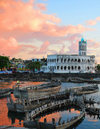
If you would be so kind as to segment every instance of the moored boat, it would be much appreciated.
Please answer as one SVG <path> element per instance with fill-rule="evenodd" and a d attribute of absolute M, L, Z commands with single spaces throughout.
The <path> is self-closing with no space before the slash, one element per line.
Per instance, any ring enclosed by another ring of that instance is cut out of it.
<path fill-rule="evenodd" d="M 100 78 L 92 78 L 88 79 L 77 77 L 69 77 L 68 79 L 67 77 L 67 82 L 80 83 L 85 83 L 83 82 L 90 83 L 100 83 Z"/>
<path fill-rule="evenodd" d="M 27 98 L 20 99 L 18 98 L 17 100 L 13 101 L 11 97 L 8 97 L 7 99 L 7 103 L 8 111 L 19 112 L 26 113 L 24 112 L 30 111 L 41 106 L 45 104 L 50 103 L 50 101 L 52 101 L 56 100 L 54 101 L 58 100 L 69 99 L 69 95 L 71 94 L 64 92 L 59 92 L 59 93 L 46 96 L 42 96 L 41 98 L 41 96 L 34 98 L 32 98 L 28 99 L 30 98 L 26 99 Z"/>
<path fill-rule="evenodd" d="M 16 85 L 16 87 L 14 87 L 14 96 L 17 98 L 32 98 L 38 96 L 43 96 L 47 95 L 54 94 L 60 91 L 61 85 L 61 83 L 59 82 L 49 82 L 51 83 L 40 84 L 42 85 L 38 85 L 34 86 L 36 85 L 30 86 L 20 87 L 20 85 Z"/>
<path fill-rule="evenodd" d="M 11 89 L 9 88 L 5 89 L 0 89 L 0 98 L 8 96 L 11 94 Z"/>

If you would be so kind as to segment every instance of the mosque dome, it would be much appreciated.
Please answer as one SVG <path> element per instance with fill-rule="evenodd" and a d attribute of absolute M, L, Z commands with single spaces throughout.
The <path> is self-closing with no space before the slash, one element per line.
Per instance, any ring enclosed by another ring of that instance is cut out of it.
<path fill-rule="evenodd" d="M 81 42 L 84 42 L 84 38 L 81 38 Z"/>

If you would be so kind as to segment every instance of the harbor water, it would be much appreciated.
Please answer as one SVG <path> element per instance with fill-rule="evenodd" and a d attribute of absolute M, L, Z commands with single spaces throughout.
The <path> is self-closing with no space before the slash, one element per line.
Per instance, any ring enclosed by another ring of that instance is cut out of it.
<path fill-rule="evenodd" d="M 7 105 L 7 99 L 6 97 L 4 98 L 0 98 L 0 126 L 7 125 L 12 125 L 12 124 L 17 127 L 22 127 L 23 125 L 23 123 L 20 122 L 22 122 L 24 121 L 25 117 L 25 115 L 24 114 L 20 114 L 16 113 L 8 112 Z M 43 122 L 44 118 L 46 118 L 48 123 L 51 123 L 53 117 L 54 119 L 55 117 L 56 123 L 56 125 L 60 117 L 63 119 L 61 120 L 67 121 L 65 120 L 69 119 L 74 116 L 78 116 L 80 113 L 81 112 L 73 108 L 69 109 L 67 109 L 67 107 L 62 110 L 57 111 L 46 114 L 44 116 L 40 116 L 39 121 Z M 99 129 L 100 125 L 100 118 L 97 116 L 85 114 L 85 116 L 84 120 L 80 122 L 77 126 L 74 127 L 77 129 Z M 85 83 L 62 83 L 61 88 L 62 91 L 69 87 L 78 87 L 88 85 Z M 15 85 L 16 81 L 11 81 L 13 82 L 0 82 L 0 89 L 7 88 L 11 88 Z M 98 102 L 100 102 L 100 90 L 99 91 L 99 92 L 92 94 L 86 96 L 91 97 L 92 97 Z M 36 85 L 44 83 L 42 82 L 22 82 L 23 86 L 26 85 Z M 13 95 L 12 93 L 11 96 L 12 97 L 14 101 L 15 99 Z M 100 107 L 99 103 L 98 105 L 94 105 Z M 100 85 L 99 84 L 99 89 L 100 89 Z M 19 125 L 19 121 L 20 123 Z"/>

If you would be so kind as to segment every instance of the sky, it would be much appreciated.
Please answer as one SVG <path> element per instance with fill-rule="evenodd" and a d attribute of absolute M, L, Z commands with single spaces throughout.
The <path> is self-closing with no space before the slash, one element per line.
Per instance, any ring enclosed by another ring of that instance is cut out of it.
<path fill-rule="evenodd" d="M 100 8 L 100 0 L 0 0 L 0 55 L 2 55 L 18 58 L 26 59 L 39 58 L 47 57 L 47 55 L 52 54 L 78 54 L 78 43 L 81 39 L 83 37 L 86 41 L 87 39 L 87 55 L 95 55 L 97 64 L 98 63 L 100 63 Z"/>

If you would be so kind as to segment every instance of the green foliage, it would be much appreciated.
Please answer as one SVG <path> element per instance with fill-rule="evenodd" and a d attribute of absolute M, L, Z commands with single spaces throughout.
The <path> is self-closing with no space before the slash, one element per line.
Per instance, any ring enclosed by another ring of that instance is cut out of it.
<path fill-rule="evenodd" d="M 99 70 L 100 72 L 100 64 L 97 64 L 96 68 L 98 72 Z"/>
<path fill-rule="evenodd" d="M 31 70 L 35 71 L 35 69 L 40 70 L 41 65 L 40 62 L 30 62 L 27 64 L 27 68 Z"/>
<path fill-rule="evenodd" d="M 6 56 L 0 56 L 0 69 L 7 68 L 9 67 L 10 61 L 9 63 L 9 58 Z"/>

